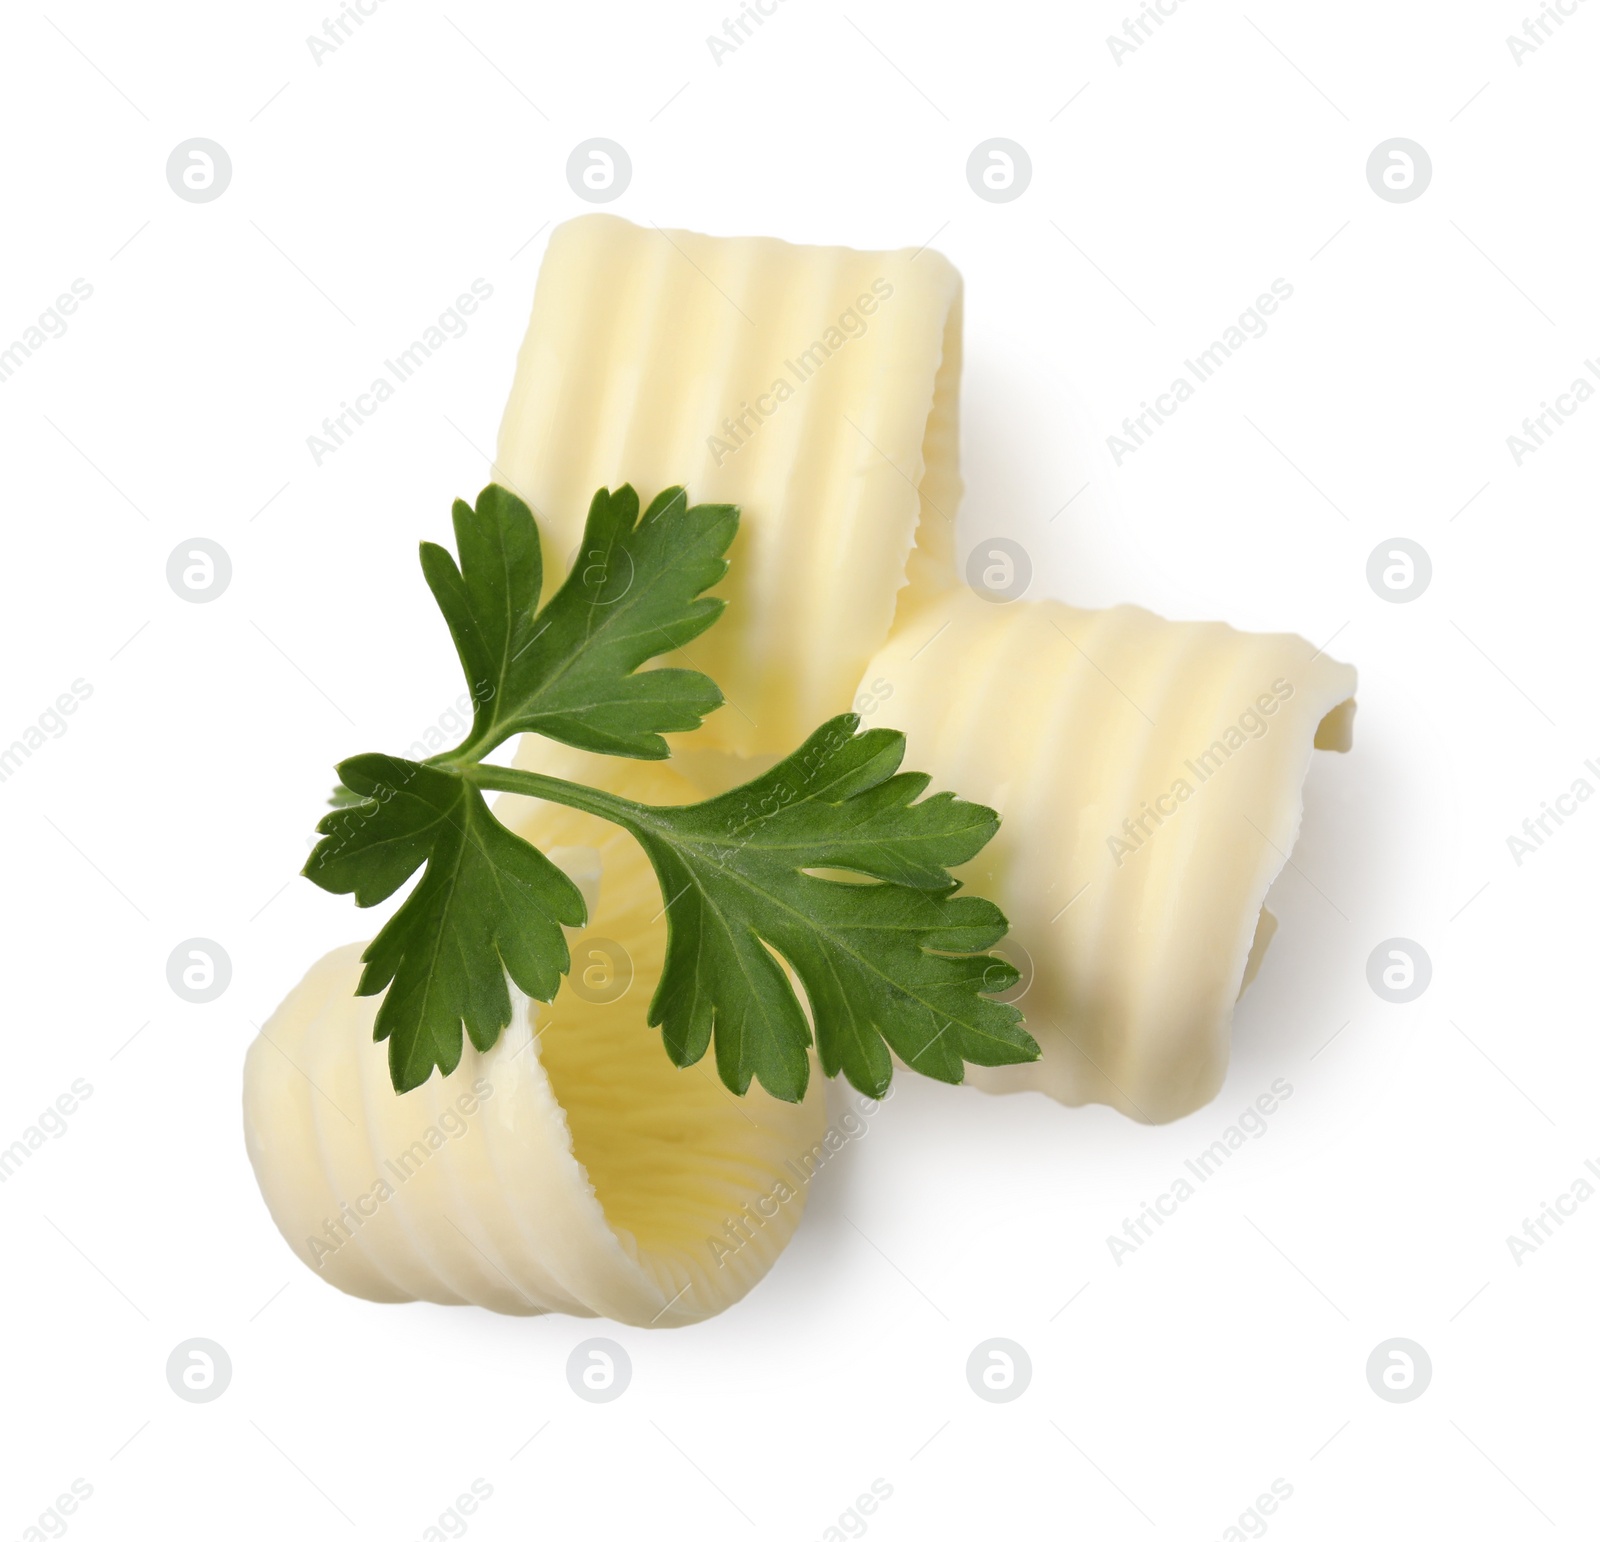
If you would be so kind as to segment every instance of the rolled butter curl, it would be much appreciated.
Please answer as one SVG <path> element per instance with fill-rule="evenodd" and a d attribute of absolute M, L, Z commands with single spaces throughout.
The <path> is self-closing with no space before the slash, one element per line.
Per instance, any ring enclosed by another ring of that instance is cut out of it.
<path fill-rule="evenodd" d="M 685 484 L 695 502 L 736 502 L 743 511 L 729 575 L 717 592 L 730 602 L 718 624 L 667 662 L 703 669 L 729 701 L 694 737 L 697 748 L 785 754 L 846 703 L 866 662 L 889 635 L 899 589 L 910 579 L 937 593 L 953 581 L 953 516 L 960 497 L 957 434 L 961 285 L 954 267 L 933 251 L 870 252 L 640 227 L 597 213 L 561 224 L 550 238 L 499 439 L 494 476 L 534 507 L 544 540 L 547 588 L 566 574 L 580 545 L 585 512 L 596 489 L 630 482 L 646 501 L 663 487 Z"/>
<path fill-rule="evenodd" d="M 990 1091 L 1038 1089 L 1065 1103 L 1106 1102 L 1137 1119 L 1160 1123 L 1193 1111 L 1215 1096 L 1226 1072 L 1233 1006 L 1276 924 L 1262 905 L 1298 836 L 1303 786 L 1314 748 L 1348 749 L 1356 675 L 1294 635 L 1243 633 L 1221 623 L 1172 622 L 1130 605 L 1089 612 L 1052 601 L 993 603 L 958 590 L 913 612 L 864 672 L 857 695 L 875 706 L 868 722 L 906 732 L 906 765 L 1001 813 L 1000 832 L 957 876 L 1006 912 L 1025 981 L 1018 1003 L 1043 1053 L 1032 1065 L 968 1069 L 968 1081 Z"/>
<path fill-rule="evenodd" d="M 826 1129 L 821 1077 L 802 1105 L 784 1105 L 757 1089 L 735 1100 L 704 1066 L 677 1070 L 644 1016 L 664 948 L 660 893 L 647 861 L 630 836 L 595 819 L 523 800 L 506 800 L 501 812 L 560 856 L 580 886 L 598 894 L 590 926 L 571 939 L 575 967 L 552 1005 L 533 1002 L 513 990 L 515 1020 L 487 1054 L 466 1043 L 458 1070 L 401 1097 L 390 1085 L 385 1045 L 371 1042 L 378 998 L 356 998 L 360 944 L 340 948 L 318 962 L 267 1022 L 247 1055 L 244 1098 L 247 1149 L 272 1217 L 296 1254 L 332 1285 L 368 1300 L 473 1303 L 506 1313 L 561 1312 L 659 1328 L 701 1320 L 738 1301 L 769 1269 L 799 1222 Z M 640 794 L 671 802 L 693 794 L 667 769 L 619 762 L 646 775 Z"/>

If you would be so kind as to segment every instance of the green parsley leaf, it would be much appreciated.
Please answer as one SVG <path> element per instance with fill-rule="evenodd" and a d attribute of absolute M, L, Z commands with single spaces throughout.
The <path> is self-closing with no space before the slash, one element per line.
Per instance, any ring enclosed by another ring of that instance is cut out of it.
<path fill-rule="evenodd" d="M 775 1096 L 795 1102 L 805 1094 L 811 1033 L 780 959 L 797 973 L 811 1007 L 822 1065 L 870 1096 L 882 1097 L 892 1078 L 891 1048 L 914 1070 L 947 1082 L 961 1082 L 964 1062 L 992 1066 L 1032 1060 L 1040 1053 L 1016 1008 L 989 998 L 1017 983 L 1017 970 L 1003 959 L 983 955 L 1008 929 L 1003 913 L 987 899 L 959 895 L 948 868 L 974 856 L 999 828 L 995 812 L 944 792 L 918 802 L 930 778 L 897 771 L 906 749 L 903 734 L 881 728 L 858 734 L 859 718 L 847 713 L 823 725 L 794 753 L 747 786 L 693 806 L 641 809 L 626 821 L 652 860 L 667 900 L 668 944 L 664 970 L 648 1015 L 680 1067 L 700 1060 L 714 1036 L 718 1072 L 726 1085 L 742 1095 L 753 1077 Z M 876 881 L 864 883 L 822 876 L 815 869 L 845 870 Z"/>
<path fill-rule="evenodd" d="M 949 869 L 974 857 L 999 827 L 995 812 L 945 792 L 924 798 L 929 777 L 900 771 L 905 736 L 842 715 L 821 726 L 799 749 L 745 786 L 697 804 L 659 808 L 539 773 L 481 763 L 511 733 L 534 731 L 585 749 L 649 759 L 668 754 L 662 733 L 691 730 L 722 701 L 715 684 L 694 670 L 639 667 L 701 634 L 724 603 L 702 593 L 723 575 L 739 512 L 729 505 L 691 505 L 678 487 L 657 496 L 642 516 L 632 487 L 596 493 L 574 569 L 541 610 L 541 548 L 532 514 L 515 495 L 491 484 L 473 506 L 453 505 L 460 561 L 424 542 L 421 564 L 451 631 L 477 707 L 464 744 L 422 763 L 369 754 L 345 760 L 305 876 L 368 907 L 386 900 L 422 868 L 422 878 L 366 950 L 358 995 L 383 993 L 374 1038 L 388 1041 L 392 1082 L 403 1092 L 460 1063 L 463 1029 L 482 1052 L 511 1019 L 507 974 L 530 998 L 552 1000 L 571 961 L 561 927 L 583 925 L 586 911 L 578 889 L 542 854 L 495 819 L 482 794 L 494 788 L 569 805 L 623 826 L 642 844 L 662 885 L 669 946 L 649 1014 L 675 1064 L 693 1065 L 713 1046 L 720 1079 L 740 1095 L 757 1079 L 774 1096 L 797 1102 L 806 1091 L 813 1031 L 825 1072 L 881 1097 L 892 1077 L 891 1050 L 921 1073 L 957 1083 L 967 1063 L 999 1066 L 1038 1057 L 1017 1008 L 992 999 L 1019 978 L 1009 962 L 984 952 L 1006 933 L 1006 919 L 990 901 L 960 894 Z"/>
<path fill-rule="evenodd" d="M 726 602 L 699 596 L 727 572 L 723 555 L 737 530 L 738 510 L 731 505 L 690 505 L 682 487 L 658 494 L 640 519 L 638 498 L 631 486 L 596 492 L 570 574 L 542 610 L 536 610 L 542 583 L 541 546 L 532 513 L 518 496 L 492 483 L 480 493 L 475 509 L 458 499 L 452 513 L 461 566 L 440 545 L 421 544 L 424 575 L 448 623 L 476 706 L 470 735 L 450 758 L 474 761 L 517 732 L 537 732 L 585 750 L 661 760 L 670 753 L 661 733 L 692 730 L 724 700 L 715 683 L 698 671 L 671 667 L 635 673 L 646 660 L 681 647 L 714 623 Z"/>
<path fill-rule="evenodd" d="M 377 1013 L 374 1038 L 389 1043 L 390 1078 L 401 1093 L 426 1083 L 437 1065 L 447 1076 L 461 1060 L 463 1024 L 477 1049 L 488 1050 L 512 1017 L 506 974 L 531 998 L 552 1000 L 570 961 L 561 925 L 581 926 L 587 917 L 581 892 L 547 857 L 496 821 L 478 789 L 454 775 L 406 760 L 370 753 L 344 761 L 338 768 L 341 786 L 362 800 L 327 813 L 317 827 L 323 835 L 304 868 L 305 876 L 331 893 L 352 893 L 362 908 L 383 902 L 425 863 L 425 875 L 367 948 L 357 995 L 386 993 Z"/>

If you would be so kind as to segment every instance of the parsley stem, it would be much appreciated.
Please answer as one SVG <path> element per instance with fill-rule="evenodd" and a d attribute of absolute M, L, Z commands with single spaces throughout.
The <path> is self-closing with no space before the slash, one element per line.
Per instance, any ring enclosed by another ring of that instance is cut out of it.
<path fill-rule="evenodd" d="M 482 789 L 502 791 L 542 799 L 578 809 L 627 828 L 635 827 L 642 805 L 603 791 L 539 773 L 513 768 L 475 764 L 457 768 L 441 766 L 437 769 L 457 770 L 462 777 Z"/>

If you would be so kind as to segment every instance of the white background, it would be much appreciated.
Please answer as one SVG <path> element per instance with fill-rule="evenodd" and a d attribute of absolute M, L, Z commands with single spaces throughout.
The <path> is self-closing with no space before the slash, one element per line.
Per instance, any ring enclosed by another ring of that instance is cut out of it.
<path fill-rule="evenodd" d="M 720 66 L 705 43 L 727 14 L 715 4 L 432 8 L 390 0 L 319 66 L 305 43 L 324 8 L 81 4 L 9 9 L 0 24 L 4 347 L 78 277 L 94 296 L 0 388 L 4 546 L 0 742 L 22 734 L 78 678 L 93 695 L 0 789 L 6 983 L 0 1145 L 82 1077 L 94 1093 L 1 1190 L 0 1539 L 18 1538 L 75 1478 L 94 1491 L 67 1523 L 76 1537 L 418 1538 L 475 1478 L 493 1486 L 468 1535 L 821 1538 L 875 1478 L 893 1487 L 868 1534 L 1219 1538 L 1276 1478 L 1294 1493 L 1265 1523 L 1274 1537 L 1594 1535 L 1597 1201 L 1518 1265 L 1505 1240 L 1597 1160 L 1592 803 L 1518 867 L 1506 840 L 1600 756 L 1593 681 L 1597 404 L 1516 466 L 1505 439 L 1600 353 L 1594 196 L 1600 4 L 1586 4 L 1519 66 L 1507 45 L 1525 3 L 1185 4 L 1120 65 L 1104 41 L 1128 15 L 1120 2 L 958 11 L 789 1 Z M 948 253 L 967 279 L 963 543 L 1004 531 L 1036 555 L 1036 592 L 1305 633 L 1362 671 L 1354 753 L 1317 757 L 1303 839 L 1273 897 L 1283 928 L 1236 1016 L 1233 1071 L 1216 1103 L 1172 1127 L 902 1078 L 868 1136 L 820 1180 L 797 1240 L 752 1297 L 719 1319 L 674 1333 L 346 1299 L 295 1262 L 259 1201 L 240 1138 L 240 1061 L 257 1024 L 317 955 L 376 923 L 293 877 L 338 757 L 411 742 L 461 689 L 414 565 L 415 539 L 444 536 L 449 499 L 481 486 L 549 226 L 584 209 L 563 175 L 569 149 L 596 134 L 626 145 L 635 175 L 613 210 L 642 223 Z M 320 468 L 305 439 L 477 277 L 495 290 L 470 328 Z M 1262 1136 L 1120 1267 L 1105 1241 L 1278 1076 L 1295 1089 Z M 1146 447 L 1115 468 L 1104 439 L 1279 277 L 1295 296 Z M 617 1403 L 590 1407 L 567 1389 L 566 1354 L 597 1331 L 627 1346 L 635 1380 Z M 217 603 L 182 604 L 164 580 L 169 551 L 195 535 L 223 544 L 234 578 Z M 221 941 L 235 973 L 218 1001 L 187 1005 L 165 983 L 168 952 L 194 935 Z M 1422 943 L 1435 975 L 1414 1004 L 1385 1004 L 1366 985 L 1367 954 L 1394 935 Z M 997 134 L 1028 148 L 1034 179 L 1014 203 L 984 203 L 965 181 L 970 149 Z M 166 1356 L 191 1336 L 225 1345 L 234 1379 L 219 1401 L 192 1406 L 168 1390 Z M 1365 582 L 1368 553 L 1394 535 L 1422 542 L 1435 574 L 1420 600 L 1386 604 Z M 185 203 L 166 184 L 168 152 L 194 135 L 225 145 L 234 177 L 218 201 Z M 1434 1377 L 1421 1399 L 1391 1405 L 1367 1386 L 1369 1351 L 1396 1335 L 1426 1347 Z M 993 1335 L 1027 1346 L 1033 1383 L 1004 1407 L 968 1390 L 966 1355 Z M 1387 203 L 1366 182 L 1368 153 L 1394 135 L 1425 145 L 1434 176 L 1419 200 Z"/>

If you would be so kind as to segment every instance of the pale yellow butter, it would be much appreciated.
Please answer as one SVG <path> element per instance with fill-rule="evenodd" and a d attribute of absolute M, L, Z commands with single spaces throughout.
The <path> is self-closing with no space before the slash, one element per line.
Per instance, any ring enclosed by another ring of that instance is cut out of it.
<path fill-rule="evenodd" d="M 736 502 L 743 513 L 722 593 L 730 603 L 718 625 L 667 662 L 700 668 L 717 681 L 729 702 L 692 737 L 696 749 L 785 753 L 849 700 L 865 663 L 889 635 L 898 591 L 911 575 L 939 588 L 952 570 L 952 524 L 960 494 L 955 400 L 960 363 L 960 279 L 949 263 L 934 251 L 869 252 L 660 230 L 594 213 L 559 226 L 550 239 L 499 440 L 494 476 L 534 507 L 544 538 L 548 584 L 563 578 L 580 543 L 584 517 L 595 489 L 630 482 L 646 501 L 665 486 L 685 484 L 695 502 Z"/>

